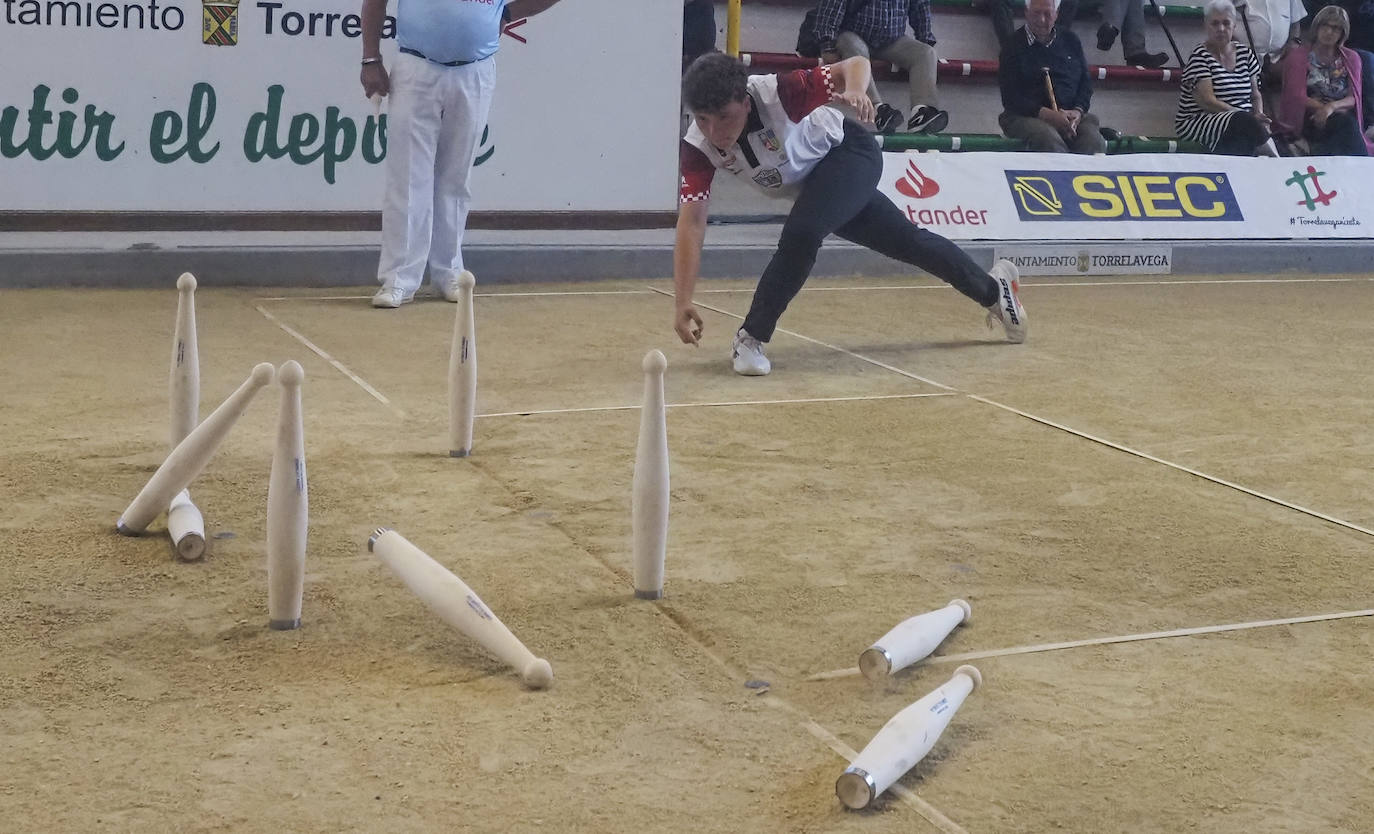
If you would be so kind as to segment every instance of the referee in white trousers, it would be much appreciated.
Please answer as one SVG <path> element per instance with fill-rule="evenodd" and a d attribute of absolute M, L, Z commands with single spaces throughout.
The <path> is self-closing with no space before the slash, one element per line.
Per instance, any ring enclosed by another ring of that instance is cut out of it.
<path fill-rule="evenodd" d="M 378 277 L 381 287 L 371 300 L 376 308 L 396 308 L 412 300 L 422 281 L 427 263 L 434 289 L 448 301 L 458 301 L 456 278 L 463 270 L 461 245 L 471 201 L 469 178 L 482 129 L 486 126 L 495 84 L 495 59 L 503 22 L 533 16 L 553 6 L 559 0 L 397 0 L 396 35 L 400 51 L 388 74 L 380 55 L 380 42 L 388 0 L 363 0 L 361 14 L 363 53 L 360 79 L 366 96 L 389 96 L 382 240 Z"/>

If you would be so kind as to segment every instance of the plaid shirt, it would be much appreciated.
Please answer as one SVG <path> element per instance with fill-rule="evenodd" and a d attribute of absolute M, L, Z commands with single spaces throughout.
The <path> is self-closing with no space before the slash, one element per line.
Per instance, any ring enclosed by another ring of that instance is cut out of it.
<path fill-rule="evenodd" d="M 916 39 L 933 46 L 936 42 L 933 32 L 930 0 L 819 0 L 815 20 L 816 36 L 825 51 L 832 51 L 839 31 L 849 31 L 855 33 L 874 51 L 880 50 L 894 42 L 904 34 L 909 23 Z"/>

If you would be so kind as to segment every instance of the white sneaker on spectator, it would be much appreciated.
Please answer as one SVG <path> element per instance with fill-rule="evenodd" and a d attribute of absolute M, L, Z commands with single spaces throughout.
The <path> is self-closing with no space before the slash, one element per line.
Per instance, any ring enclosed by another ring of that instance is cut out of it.
<path fill-rule="evenodd" d="M 1024 308 L 1019 299 L 1019 273 L 1016 267 L 1011 261 L 1003 259 L 996 262 L 989 273 L 998 286 L 998 300 L 988 307 L 987 326 L 992 329 L 998 322 L 1004 327 L 1008 341 L 1014 343 L 1024 343 L 1027 333 L 1027 320 Z"/>
<path fill-rule="evenodd" d="M 907 123 L 907 130 L 912 133 L 931 134 L 937 134 L 946 128 L 948 121 L 948 113 L 930 105 L 921 105 L 912 108 L 910 117 Z"/>
<path fill-rule="evenodd" d="M 447 282 L 435 282 L 435 291 L 446 301 L 453 303 L 459 302 L 460 298 L 460 289 L 456 280 Z"/>
<path fill-rule="evenodd" d="M 412 300 L 413 296 L 407 296 L 403 290 L 387 285 L 383 285 L 372 298 L 371 304 L 374 308 L 387 309 L 394 309 Z"/>
<path fill-rule="evenodd" d="M 762 343 L 741 327 L 735 335 L 732 352 L 733 368 L 737 374 L 748 376 L 761 376 L 769 374 L 771 370 L 771 361 L 765 356 Z"/>

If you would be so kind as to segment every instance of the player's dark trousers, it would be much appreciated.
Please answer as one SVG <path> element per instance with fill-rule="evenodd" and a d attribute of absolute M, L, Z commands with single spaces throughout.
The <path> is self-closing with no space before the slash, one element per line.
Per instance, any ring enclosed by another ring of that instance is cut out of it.
<path fill-rule="evenodd" d="M 823 239 L 832 233 L 884 255 L 919 268 L 943 280 L 984 307 L 996 301 L 998 293 L 995 281 L 957 246 L 941 236 L 911 224 L 889 198 L 876 189 L 882 169 L 882 152 L 869 132 L 856 123 L 846 119 L 844 140 L 821 160 L 807 177 L 781 232 L 778 247 L 761 278 L 743 326 L 750 335 L 764 342 L 770 341 L 779 318 L 810 275 Z"/>

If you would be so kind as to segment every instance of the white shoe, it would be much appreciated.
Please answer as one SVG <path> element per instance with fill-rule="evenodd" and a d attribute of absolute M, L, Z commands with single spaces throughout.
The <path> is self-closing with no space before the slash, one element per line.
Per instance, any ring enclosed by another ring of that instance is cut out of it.
<path fill-rule="evenodd" d="M 446 301 L 452 303 L 459 303 L 461 296 L 461 291 L 456 280 L 449 282 L 435 284 L 435 288 L 438 294 Z"/>
<path fill-rule="evenodd" d="M 1011 261 L 1003 259 L 996 262 L 989 273 L 998 286 L 998 301 L 988 306 L 987 326 L 992 329 L 998 322 L 1004 327 L 1008 341 L 1014 343 L 1024 343 L 1027 333 L 1027 320 L 1024 308 L 1019 299 L 1019 273 L 1016 267 Z"/>
<path fill-rule="evenodd" d="M 374 308 L 389 309 L 394 309 L 412 300 L 413 296 L 406 296 L 403 290 L 385 285 L 371 298 L 371 304 Z"/>
<path fill-rule="evenodd" d="M 771 370 L 771 361 L 764 355 L 763 344 L 740 327 L 735 336 L 732 349 L 733 369 L 738 374 L 748 376 L 761 376 L 769 374 Z"/>

